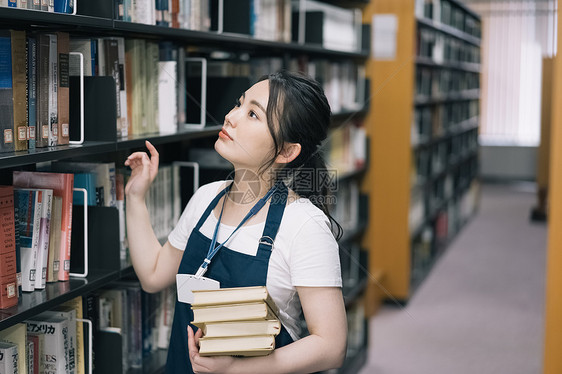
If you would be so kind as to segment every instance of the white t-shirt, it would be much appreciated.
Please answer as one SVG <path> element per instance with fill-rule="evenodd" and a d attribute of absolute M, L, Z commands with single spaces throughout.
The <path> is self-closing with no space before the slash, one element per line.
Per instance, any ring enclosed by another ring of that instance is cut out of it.
<path fill-rule="evenodd" d="M 275 241 L 269 263 L 266 286 L 272 298 L 280 309 L 279 318 L 294 340 L 300 339 L 304 333 L 300 321 L 302 308 L 295 286 L 322 287 L 341 287 L 342 285 L 338 243 L 331 232 L 328 217 L 307 198 L 299 198 L 286 206 Z M 170 244 L 176 248 L 184 250 L 191 232 L 214 197 L 219 193 L 225 181 L 216 181 L 200 187 L 188 203 L 177 225 L 168 238 Z M 257 255 L 258 241 L 262 235 L 265 222 L 241 227 L 225 245 L 231 250 L 250 255 Z M 217 219 L 212 211 L 199 231 L 208 238 L 212 238 Z M 236 227 L 220 223 L 217 241 L 223 243 Z"/>

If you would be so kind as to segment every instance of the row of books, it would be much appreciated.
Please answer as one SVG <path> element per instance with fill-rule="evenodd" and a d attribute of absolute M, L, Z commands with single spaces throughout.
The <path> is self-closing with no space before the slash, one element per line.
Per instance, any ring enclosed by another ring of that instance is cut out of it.
<path fill-rule="evenodd" d="M 479 100 L 468 100 L 466 101 L 453 102 L 432 106 L 416 106 L 413 113 L 411 132 L 411 144 L 414 146 L 420 143 L 435 139 L 446 134 L 462 131 L 467 125 L 471 125 L 470 121 L 475 121 L 479 114 Z"/>
<path fill-rule="evenodd" d="M 326 141 L 322 147 L 325 155 L 327 167 L 339 175 L 344 175 L 347 173 L 362 169 L 366 165 L 367 155 L 367 135 L 361 121 L 355 120 L 347 122 L 331 130 L 330 131 Z"/>
<path fill-rule="evenodd" d="M 411 182 L 413 186 L 423 184 L 430 177 L 436 175 L 463 158 L 477 151 L 478 147 L 478 129 L 474 129 L 449 138 L 438 143 L 434 146 L 430 148 L 422 148 L 415 150 L 412 155 Z"/>
<path fill-rule="evenodd" d="M 420 25 L 417 36 L 417 56 L 428 58 L 438 63 L 442 63 L 446 62 L 453 63 L 470 63 L 479 64 L 481 60 L 481 56 L 480 47 L 475 45 L 438 32 L 423 25 Z"/>
<path fill-rule="evenodd" d="M 411 233 L 421 234 L 420 228 L 425 224 L 428 217 L 436 218 L 440 212 L 444 210 L 443 205 L 446 202 L 449 212 L 449 216 L 454 219 L 449 220 L 449 229 L 448 234 L 440 235 L 440 241 L 453 236 L 460 228 L 460 223 L 466 221 L 475 208 L 476 196 L 472 193 L 467 193 L 473 185 L 478 172 L 478 162 L 476 158 L 472 158 L 465 161 L 459 165 L 456 169 L 445 175 L 437 179 L 428 190 L 418 189 L 412 189 L 409 216 L 409 227 Z"/>
<path fill-rule="evenodd" d="M 437 69 L 418 66 L 416 70 L 416 94 L 429 97 L 461 92 L 471 90 L 478 90 L 480 87 L 480 74 L 478 73 L 439 68 Z"/>
<path fill-rule="evenodd" d="M 358 183 L 354 180 L 347 183 L 338 183 L 333 200 L 329 202 L 330 212 L 332 216 L 342 227 L 344 233 L 356 231 L 362 223 L 360 210 L 365 209 L 361 205 L 361 196 Z"/>
<path fill-rule="evenodd" d="M 83 324 L 76 319 L 82 318 L 82 299 L 79 297 L 33 317 L 21 323 L 16 324 L 0 331 L 0 372 L 13 374 L 18 373 L 52 373 L 85 374 L 84 335 Z"/>
<path fill-rule="evenodd" d="M 454 28 L 467 34 L 477 38 L 481 38 L 481 21 L 476 17 L 468 12 L 460 6 L 456 2 L 447 0 L 416 0 L 416 15 L 421 18 L 429 19 Z"/>
<path fill-rule="evenodd" d="M 10 7 L 24 9 L 36 10 L 49 12 L 64 13 L 68 14 L 73 13 L 74 9 L 74 0 L 0 0 L 0 7 Z"/>
<path fill-rule="evenodd" d="M 150 294 L 143 291 L 138 281 L 134 280 L 124 280 L 113 283 L 109 288 L 102 289 L 89 296 L 95 310 L 91 312 L 95 321 L 96 331 L 121 335 L 122 363 L 123 373 L 132 368 L 142 368 L 143 360 L 159 349 L 167 349 L 171 331 L 176 297 L 175 285 L 158 293 Z"/>
<path fill-rule="evenodd" d="M 431 268 L 441 249 L 461 228 L 463 224 L 467 221 L 477 208 L 477 202 L 479 191 L 479 185 L 477 181 L 473 181 L 467 188 L 460 192 L 458 196 L 449 200 L 447 204 L 436 214 L 434 219 L 426 223 L 422 223 L 423 227 L 417 231 L 417 235 L 412 238 L 412 263 L 411 282 L 418 285 L 425 277 Z"/>
<path fill-rule="evenodd" d="M 247 0 L 236 2 L 224 2 L 221 18 L 218 2 L 207 0 L 153 0 L 141 2 L 130 0 L 119 0 L 116 5 L 117 18 L 123 21 L 202 31 L 219 31 L 249 35 L 257 39 L 285 42 L 299 41 L 299 29 L 300 3 L 289 0 Z M 350 51 L 360 51 L 360 39 L 361 11 L 342 8 L 320 2 L 308 0 L 304 5 L 303 13 L 306 18 L 303 42 L 321 45 L 328 49 Z"/>

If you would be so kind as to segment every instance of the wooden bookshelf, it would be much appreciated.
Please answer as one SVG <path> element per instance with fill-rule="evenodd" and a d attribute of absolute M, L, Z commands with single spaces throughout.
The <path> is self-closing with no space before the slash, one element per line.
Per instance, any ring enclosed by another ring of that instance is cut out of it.
<path fill-rule="evenodd" d="M 559 268 L 562 264 L 562 127 L 562 108 L 556 104 L 562 100 L 562 60 L 559 56 L 555 56 L 553 63 L 554 78 L 552 82 L 552 116 L 550 146 L 550 165 L 548 199 L 548 244 L 547 254 L 545 334 L 543 372 L 545 374 L 553 374 L 562 372 L 562 359 L 560 352 L 562 345 L 562 273 Z M 558 52 L 562 47 L 562 31 L 558 27 Z M 558 22 L 562 21 L 562 11 L 559 7 L 557 12 Z"/>
<path fill-rule="evenodd" d="M 480 40 L 474 27 L 464 29 L 440 22 L 436 13 L 422 9 L 416 10 L 416 2 L 405 0 L 382 0 L 369 3 L 364 10 L 364 23 L 385 15 L 393 17 L 396 23 L 394 56 L 371 56 L 367 64 L 367 75 L 371 82 L 371 100 L 367 119 L 369 136 L 372 140 L 369 166 L 363 189 L 370 191 L 370 218 L 364 243 L 370 249 L 370 273 L 379 275 L 368 286 L 368 310 L 373 313 L 383 298 L 405 303 L 412 295 L 446 247 L 468 218 L 453 218 L 450 213 L 458 212 L 467 192 L 476 195 L 478 162 L 477 138 L 479 121 L 477 108 L 480 95 L 478 85 Z M 479 18 L 457 0 L 446 2 L 466 19 L 479 23 Z M 429 229 L 432 236 L 428 249 L 429 257 L 419 261 L 419 243 Z M 433 43 L 442 43 L 447 51 L 438 56 L 433 44 L 422 46 L 421 32 L 431 35 Z M 435 239 L 437 231 L 448 218 L 446 238 Z M 427 74 L 429 83 L 420 80 L 420 74 Z M 453 88 L 453 80 L 455 85 L 462 81 L 463 87 Z M 410 223 L 417 208 L 416 223 Z M 454 119 L 450 113 L 464 113 Z M 423 271 L 415 267 L 423 262 Z M 429 121 L 423 118 L 427 113 L 431 116 Z M 432 2 L 441 4 L 447 0 Z"/>

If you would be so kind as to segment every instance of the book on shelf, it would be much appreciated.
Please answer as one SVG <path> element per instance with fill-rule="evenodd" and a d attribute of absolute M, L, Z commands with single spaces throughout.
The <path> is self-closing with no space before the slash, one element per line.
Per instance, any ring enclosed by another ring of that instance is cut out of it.
<path fill-rule="evenodd" d="M 44 356 L 39 359 L 44 362 L 45 372 L 70 373 L 69 368 L 69 323 L 67 319 L 62 317 L 52 316 L 47 313 L 43 313 L 30 319 L 26 320 L 27 332 L 44 334 Z"/>
<path fill-rule="evenodd" d="M 25 360 L 26 344 L 26 323 L 19 323 L 2 330 L 0 330 L 0 342 L 3 342 L 15 344 L 17 346 L 18 356 L 22 351 L 21 359 L 18 359 L 18 364 L 17 373 L 27 373 L 27 361 Z"/>
<path fill-rule="evenodd" d="M 28 132 L 27 136 L 28 142 L 28 149 L 36 149 L 37 111 L 37 39 L 34 37 L 27 37 L 27 48 L 28 68 L 27 72 L 28 86 Z"/>
<path fill-rule="evenodd" d="M 15 227 L 14 206 L 14 194 L 12 186 L 0 186 L 0 284 L 1 288 L 0 293 L 0 309 L 6 309 L 17 305 L 18 301 L 17 270 L 16 247 Z"/>
<path fill-rule="evenodd" d="M 204 356 L 228 355 L 241 356 L 262 356 L 270 354 L 275 348 L 275 336 L 271 335 L 264 335 L 262 336 L 245 336 L 233 337 L 211 338 L 201 338 L 199 341 L 199 355 Z"/>
<path fill-rule="evenodd" d="M 48 75 L 47 81 L 48 87 L 48 112 L 49 118 L 48 141 L 47 146 L 56 146 L 58 142 L 58 85 L 57 81 L 59 76 L 58 73 L 58 40 L 56 34 L 48 34 L 49 39 Z"/>
<path fill-rule="evenodd" d="M 49 100 L 50 87 L 49 84 L 50 78 L 49 74 L 50 58 L 50 38 L 48 34 L 40 33 L 36 35 L 37 45 L 37 70 L 36 74 L 37 94 L 37 119 L 36 140 L 36 147 L 48 147 L 50 123 Z"/>
<path fill-rule="evenodd" d="M 76 337 L 75 354 L 76 370 L 76 374 L 85 374 L 86 367 L 85 364 L 84 347 L 85 337 L 83 323 L 79 321 L 75 321 L 76 327 Z M 76 318 L 83 318 L 83 303 L 82 298 L 83 297 L 79 296 L 66 302 L 55 308 L 54 307 L 54 311 L 60 308 L 65 311 L 74 310 L 75 312 Z"/>
<path fill-rule="evenodd" d="M 0 373 L 11 374 L 18 374 L 18 361 L 25 358 L 25 356 L 20 359 L 18 352 L 18 347 L 16 344 L 4 342 L 0 342 Z"/>
<path fill-rule="evenodd" d="M 45 188 L 52 189 L 54 197 L 58 197 L 62 198 L 62 206 L 60 238 L 60 246 L 59 259 L 61 263 L 59 270 L 59 280 L 65 281 L 69 279 L 71 234 L 72 226 L 72 200 L 74 175 L 67 173 L 51 173 L 41 172 L 15 171 L 13 174 L 13 183 L 15 187 L 26 188 Z"/>
<path fill-rule="evenodd" d="M 7 32 L 1 32 L 0 35 L 0 129 L 1 133 L 0 146 L 0 152 L 8 152 L 14 150 L 14 135 L 13 112 L 13 90 L 11 62 L 11 35 Z"/>
<path fill-rule="evenodd" d="M 39 232 L 39 238 L 36 261 L 36 268 L 35 275 L 36 273 L 35 289 L 44 289 L 46 285 L 48 259 L 51 221 L 53 194 L 53 190 L 49 189 L 42 189 L 42 199 Z"/>
<path fill-rule="evenodd" d="M 33 333 L 27 332 L 27 341 L 33 344 L 33 354 L 28 357 L 28 373 L 37 374 L 44 373 L 44 362 L 41 361 L 41 357 L 43 357 L 44 351 L 44 335 L 37 333 Z"/>
<path fill-rule="evenodd" d="M 254 302 L 266 302 L 276 314 L 278 310 L 267 290 L 266 286 L 253 286 L 251 287 L 245 287 L 223 288 L 212 290 L 193 290 L 194 300 L 192 304 L 193 307 L 209 306 L 213 305 L 230 304 L 236 304 Z"/>
<path fill-rule="evenodd" d="M 57 144 L 61 145 L 69 143 L 69 70 L 69 34 L 65 32 L 56 32 L 57 42 L 57 75 L 58 73 L 57 84 Z M 54 0 L 58 2 L 63 0 Z M 64 0 L 68 3 L 69 0 Z"/>
<path fill-rule="evenodd" d="M 49 235 L 49 244 L 47 260 L 47 275 L 46 282 L 54 282 L 58 281 L 60 265 L 61 230 L 61 225 L 63 209 L 62 200 L 61 196 L 54 196 L 53 199 L 51 214 L 51 223 Z"/>
<path fill-rule="evenodd" d="M 247 320 L 249 321 L 225 322 L 217 322 L 205 323 L 201 328 L 203 332 L 203 336 L 206 338 L 227 337 L 262 335 L 273 335 L 275 336 L 279 334 L 282 326 L 278 320 Z"/>
<path fill-rule="evenodd" d="M 18 207 L 19 222 L 18 222 L 20 237 L 20 256 L 22 275 L 22 291 L 27 292 L 31 292 L 35 290 L 36 273 L 36 262 L 38 249 L 40 230 L 42 195 L 42 190 L 24 189 L 14 189 L 14 200 Z"/>
<path fill-rule="evenodd" d="M 68 343 L 68 347 L 65 347 L 66 360 L 68 364 L 68 369 L 67 373 L 72 374 L 77 373 L 76 369 L 77 359 L 77 324 L 76 320 L 77 316 L 74 308 L 59 305 L 48 311 L 42 313 L 41 315 L 50 318 L 62 318 L 66 320 L 68 324 L 67 337 Z"/>
<path fill-rule="evenodd" d="M 14 107 L 13 114 L 15 142 L 15 150 L 27 150 L 27 125 L 28 121 L 27 114 L 27 62 L 26 39 L 26 35 L 25 31 L 21 31 L 11 30 L 12 75 L 13 85 L 13 103 Z"/>

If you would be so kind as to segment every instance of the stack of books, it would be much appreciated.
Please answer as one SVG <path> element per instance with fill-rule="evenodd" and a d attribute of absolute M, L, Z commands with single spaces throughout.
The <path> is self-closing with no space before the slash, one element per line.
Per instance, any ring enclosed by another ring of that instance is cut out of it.
<path fill-rule="evenodd" d="M 268 293 L 265 286 L 258 286 L 254 287 L 224 288 L 221 289 L 193 291 L 194 299 L 192 306 L 194 317 L 193 324 L 203 331 L 203 337 L 199 340 L 200 356 L 230 355 L 235 356 L 260 356 L 270 354 L 275 348 L 275 336 L 279 334 L 281 327 L 278 317 L 278 309 Z"/>

